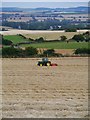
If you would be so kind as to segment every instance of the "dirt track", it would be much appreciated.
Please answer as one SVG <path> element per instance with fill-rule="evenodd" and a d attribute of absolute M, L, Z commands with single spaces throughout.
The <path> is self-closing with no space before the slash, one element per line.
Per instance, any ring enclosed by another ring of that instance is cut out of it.
<path fill-rule="evenodd" d="M 30 58 L 24 59 L 26 58 L 20 59 L 22 58 L 16 59 L 3 59 L 3 86 L 2 84 L 3 90 L 3 113 L 2 111 L 3 117 L 24 117 L 28 118 L 33 117 L 54 118 L 58 117 L 63 118 L 82 118 L 87 116 L 88 112 L 88 58 L 80 58 L 82 57 L 74 58 L 76 57 L 70 58 L 71 57 L 67 58 L 53 58 L 49 59 L 53 62 L 55 62 L 59 65 L 57 67 L 53 66 L 54 67 L 40 67 L 36 65 L 38 59 L 28 59 Z"/>

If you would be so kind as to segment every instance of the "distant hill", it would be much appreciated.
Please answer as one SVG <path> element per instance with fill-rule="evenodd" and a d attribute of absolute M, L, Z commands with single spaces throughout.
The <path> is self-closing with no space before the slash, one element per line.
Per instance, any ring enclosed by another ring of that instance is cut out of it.
<path fill-rule="evenodd" d="M 5 12 L 22 12 L 23 10 L 23 9 L 15 7 L 2 7 L 1 9 L 0 7 L 0 11 Z"/>
<path fill-rule="evenodd" d="M 54 8 L 47 8 L 42 7 L 38 8 L 35 8 L 35 10 L 54 10 Z"/>
<path fill-rule="evenodd" d="M 82 13 L 80 14 L 85 13 L 86 14 L 87 13 L 88 15 L 88 9 L 90 8 L 86 7 L 76 7 L 72 8 L 63 8 L 61 9 L 57 8 L 56 10 L 60 11 L 59 10 L 62 12 L 69 12 L 78 13 Z"/>
<path fill-rule="evenodd" d="M 66 8 L 65 11 L 70 12 L 70 11 L 73 12 L 83 12 L 87 13 L 88 11 L 88 7 L 76 7 L 72 8 Z"/>
<path fill-rule="evenodd" d="M 46 8 L 42 7 L 38 8 L 24 8 L 10 7 L 6 7 L 0 8 L 0 11 L 7 12 L 22 12 L 25 11 L 23 12 L 28 11 L 26 12 L 33 11 L 48 11 L 46 10 L 52 11 L 53 10 L 63 12 L 71 12 L 84 13 L 88 13 L 88 7 L 83 6 L 79 6 L 79 7 L 65 8 Z"/>

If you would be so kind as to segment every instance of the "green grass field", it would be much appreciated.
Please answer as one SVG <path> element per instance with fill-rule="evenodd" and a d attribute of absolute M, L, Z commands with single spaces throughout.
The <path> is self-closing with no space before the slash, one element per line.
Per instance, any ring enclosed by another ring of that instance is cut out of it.
<path fill-rule="evenodd" d="M 7 35 L 3 37 L 5 38 L 4 39 L 10 40 L 15 44 L 20 43 L 18 42 L 23 42 L 28 41 L 28 39 L 24 39 L 23 37 L 16 35 Z"/>
<path fill-rule="evenodd" d="M 78 42 L 80 43 L 76 42 L 68 42 L 70 43 L 62 42 L 45 42 L 43 43 L 28 44 L 25 44 L 21 46 L 24 47 L 29 47 L 29 46 L 37 48 L 45 48 L 58 49 L 71 49 L 84 48 L 88 48 L 89 44 L 88 46 L 89 43 L 85 42 Z"/>
<path fill-rule="evenodd" d="M 70 43 L 62 42 L 43 42 L 45 43 L 40 43 L 26 44 L 21 45 L 22 47 L 26 47 L 31 46 L 37 48 L 45 48 L 58 49 L 71 49 L 84 48 L 88 48 L 89 45 L 88 44 L 90 43 L 86 42 L 78 42 L 80 43 L 76 42 L 68 42 Z M 7 35 L 3 37 L 6 38 L 4 39 L 10 40 L 15 44 L 20 43 L 18 42 L 23 42 L 28 41 L 28 39 L 24 39 L 23 37 L 16 35 Z"/>

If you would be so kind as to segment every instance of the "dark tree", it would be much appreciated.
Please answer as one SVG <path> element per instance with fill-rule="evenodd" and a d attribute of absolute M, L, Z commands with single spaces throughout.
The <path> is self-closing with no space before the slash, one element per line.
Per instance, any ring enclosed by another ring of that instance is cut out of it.
<path fill-rule="evenodd" d="M 14 43 L 12 41 L 8 40 L 2 38 L 2 45 L 12 45 Z"/>
<path fill-rule="evenodd" d="M 61 40 L 62 41 L 66 41 L 67 37 L 65 36 L 60 36 Z"/>
<path fill-rule="evenodd" d="M 7 48 L 2 48 L 2 56 L 5 57 L 19 57 L 19 55 L 21 51 L 22 50 L 11 47 L 5 47 Z"/>
<path fill-rule="evenodd" d="M 34 41 L 39 42 L 44 42 L 44 38 L 42 37 L 39 38 Z"/>
<path fill-rule="evenodd" d="M 32 56 L 38 54 L 38 52 L 36 48 L 30 47 L 26 47 L 25 50 L 26 56 Z"/>
<path fill-rule="evenodd" d="M 81 34 L 77 35 L 74 35 L 72 39 L 78 42 L 80 41 L 84 41 L 85 39 L 83 35 Z"/>

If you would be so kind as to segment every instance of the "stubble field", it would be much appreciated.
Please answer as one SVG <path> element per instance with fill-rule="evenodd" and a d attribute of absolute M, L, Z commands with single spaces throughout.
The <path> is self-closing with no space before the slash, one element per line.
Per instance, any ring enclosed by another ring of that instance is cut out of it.
<path fill-rule="evenodd" d="M 2 109 L 2 114 L 4 118 L 8 117 L 14 118 L 12 117 L 19 118 L 70 118 L 80 118 L 87 117 L 88 113 L 88 59 L 87 57 L 83 58 L 81 57 L 75 58 L 77 57 L 71 57 L 67 58 L 63 57 L 65 58 L 50 58 L 51 61 L 58 64 L 58 66 L 46 67 L 40 67 L 36 65 L 38 60 L 40 60 L 41 59 L 31 58 L 16 58 L 18 59 L 12 58 L 13 59 L 7 58 L 3 58 L 2 63 L 3 72 L 2 70 L 3 77 L 2 82 L 2 102 L 3 100 Z"/>
<path fill-rule="evenodd" d="M 21 34 L 25 36 L 26 38 L 30 38 L 35 39 L 42 37 L 46 40 L 60 40 L 60 36 L 64 36 L 63 35 L 67 37 L 67 39 L 71 39 L 74 35 L 78 34 L 82 34 L 88 31 L 89 30 L 77 30 L 77 32 L 66 32 L 63 30 L 56 31 L 46 30 L 21 30 L 15 29 L 11 29 L 8 31 L 0 31 L 0 34 L 5 35 L 3 36 L 8 35 L 14 35 Z"/>

